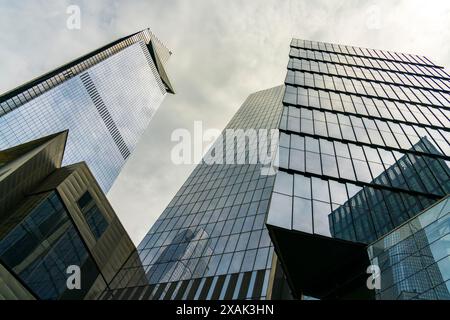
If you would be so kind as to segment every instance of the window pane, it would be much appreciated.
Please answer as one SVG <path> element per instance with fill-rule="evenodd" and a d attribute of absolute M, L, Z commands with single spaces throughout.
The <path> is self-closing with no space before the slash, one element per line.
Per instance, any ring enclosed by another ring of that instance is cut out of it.
<path fill-rule="evenodd" d="M 100 238 L 107 228 L 109 224 L 103 214 L 100 210 L 92 197 L 87 190 L 80 198 L 77 202 L 79 207 L 85 218 L 90 229 L 96 240 Z"/>
<path fill-rule="evenodd" d="M 288 148 L 290 147 L 290 135 L 287 134 L 283 132 L 281 132 L 280 135 L 280 146 Z"/>
<path fill-rule="evenodd" d="M 254 266 L 254 270 L 260 270 L 265 269 L 269 252 L 269 248 L 267 247 L 263 248 L 258 249 L 256 256 L 255 264 Z"/>
<path fill-rule="evenodd" d="M 340 177 L 343 178 L 351 180 L 355 180 L 352 163 L 351 163 L 350 159 L 339 157 L 337 157 L 338 166 L 339 170 Z"/>
<path fill-rule="evenodd" d="M 232 253 L 228 253 L 223 255 L 217 270 L 216 274 L 219 275 L 227 273 L 229 265 L 230 265 L 232 256 Z"/>
<path fill-rule="evenodd" d="M 309 172 L 318 174 L 322 174 L 321 170 L 321 166 L 320 157 L 318 153 L 306 152 L 306 170 Z"/>
<path fill-rule="evenodd" d="M 297 175 L 297 173 L 294 177 L 294 195 L 297 196 L 310 199 L 311 197 L 311 185 L 310 178 L 306 177 L 302 175 Z"/>
<path fill-rule="evenodd" d="M 311 233 L 313 232 L 312 223 L 312 215 L 311 200 L 300 198 L 294 197 L 293 221 L 293 228 L 297 230 L 306 232 Z"/>
<path fill-rule="evenodd" d="M 320 143 L 321 151 L 322 155 L 324 153 L 326 154 L 333 155 L 335 154 L 334 151 L 333 143 L 331 141 L 323 140 L 325 139 L 320 139 Z"/>
<path fill-rule="evenodd" d="M 334 142 L 334 143 L 336 150 L 336 155 L 343 157 L 350 158 L 350 156 L 347 145 L 339 142 Z"/>
<path fill-rule="evenodd" d="M 330 228 L 329 217 L 331 210 L 329 203 L 322 202 L 313 200 L 313 205 L 314 227 L 314 233 L 326 236 L 331 236 Z"/>
<path fill-rule="evenodd" d="M 310 134 L 314 134 L 313 127 L 313 121 L 308 119 L 301 118 L 301 132 L 307 133 Z M 297 129 L 296 131 L 298 131 Z"/>
<path fill-rule="evenodd" d="M 312 195 L 313 199 L 329 202 L 330 200 L 328 188 L 328 181 L 316 178 L 311 178 L 312 184 Z"/>
<path fill-rule="evenodd" d="M 281 167 L 288 168 L 289 154 L 289 150 L 288 148 L 280 147 L 279 150 L 279 164 Z"/>
<path fill-rule="evenodd" d="M 242 252 L 238 252 L 234 253 L 231 263 L 229 271 L 229 273 L 234 273 L 239 272 L 241 267 L 245 252 L 241 251 Z"/>
<path fill-rule="evenodd" d="M 282 193 L 288 195 L 292 195 L 293 183 L 293 175 L 291 175 L 285 172 L 281 171 L 280 170 L 277 174 L 274 190 L 276 192 Z"/>
<path fill-rule="evenodd" d="M 257 249 L 253 250 L 246 251 L 244 259 L 241 270 L 241 272 L 245 272 L 253 270 L 254 263 L 256 255 Z"/>
<path fill-rule="evenodd" d="M 339 125 L 338 125 L 334 123 L 327 123 L 329 135 L 331 137 L 340 139 L 341 137 L 340 128 L 339 130 Z"/>
<path fill-rule="evenodd" d="M 358 180 L 364 182 L 368 182 L 368 183 L 372 181 L 372 178 L 368 167 L 366 162 L 364 161 L 357 160 L 353 160 L 354 168 L 355 166 L 356 175 Z"/>
<path fill-rule="evenodd" d="M 321 155 L 322 159 L 323 174 L 338 178 L 339 177 L 337 168 L 336 159 L 334 156 L 326 155 L 327 154 L 323 154 Z"/>
<path fill-rule="evenodd" d="M 309 151 L 319 153 L 319 141 L 320 140 L 309 137 L 306 137 L 306 150 Z"/>
<path fill-rule="evenodd" d="M 362 147 L 357 146 L 353 144 L 349 144 L 350 151 L 351 153 L 351 157 L 354 159 L 362 160 L 365 161 L 366 159 L 363 152 Z"/>
<path fill-rule="evenodd" d="M 346 187 L 344 186 L 346 185 L 332 180 L 329 181 L 331 199 L 333 203 L 339 204 L 343 204 L 348 200 Z"/>
<path fill-rule="evenodd" d="M 278 226 L 290 229 L 292 220 L 292 198 L 278 193 L 274 192 L 272 196 L 268 218 L 267 223 L 269 224 Z"/>
<path fill-rule="evenodd" d="M 294 170 L 301 171 L 305 171 L 305 153 L 302 151 L 291 149 L 290 151 L 290 155 L 289 168 Z"/>
<path fill-rule="evenodd" d="M 291 148 L 300 149 L 298 150 L 303 150 L 305 149 L 304 144 L 304 137 L 296 135 L 291 135 Z"/>

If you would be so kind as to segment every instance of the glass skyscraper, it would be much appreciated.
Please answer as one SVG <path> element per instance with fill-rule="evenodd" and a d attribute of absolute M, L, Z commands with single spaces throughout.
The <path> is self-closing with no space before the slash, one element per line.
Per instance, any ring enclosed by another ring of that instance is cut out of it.
<path fill-rule="evenodd" d="M 368 261 L 366 247 L 443 197 L 450 193 L 450 135 L 449 131 L 450 103 L 450 77 L 441 67 L 421 56 L 294 39 L 291 43 L 282 118 L 280 122 L 280 162 L 267 219 L 267 225 L 279 259 L 295 297 L 303 295 L 325 298 L 360 297 L 362 293 L 354 288 L 366 285 Z M 289 245 L 294 242 L 298 245 L 294 248 Z M 449 259 L 445 268 L 450 268 Z"/>
<path fill-rule="evenodd" d="M 450 125 L 450 76 L 439 66 L 421 56 L 294 39 L 291 43 L 285 85 L 251 94 L 226 128 L 238 129 L 279 128 L 277 169 L 274 175 L 262 175 L 261 166 L 244 162 L 240 164 L 199 164 L 139 245 L 140 259 L 129 261 L 116 278 L 114 289 L 102 295 L 106 299 L 208 299 L 339 298 L 395 298 L 384 293 L 384 289 L 370 290 L 366 286 L 367 268 L 378 261 L 371 245 L 399 227 L 450 193 Z M 440 252 L 439 278 L 435 267 L 432 272 L 433 285 L 440 286 L 434 297 L 445 298 L 444 285 L 449 283 L 450 258 L 448 250 Z M 421 272 L 417 277 L 424 276 L 425 268 L 405 268 L 401 265 L 391 272 L 401 276 L 400 270 L 409 270 L 408 276 Z M 232 154 L 237 159 L 248 159 L 249 151 L 233 147 Z M 135 268 L 139 275 L 143 265 L 148 278 L 130 280 Z M 400 299 L 417 298 L 417 293 L 408 292 L 394 296 Z M 383 277 L 392 271 L 385 263 L 381 268 Z M 391 283 L 402 283 L 397 279 Z"/>
<path fill-rule="evenodd" d="M 109 44 L 0 96 L 0 150 L 44 136 L 69 129 L 69 135 L 63 165 L 85 160 L 105 193 L 109 190 L 124 164 L 134 149 L 138 141 L 167 92 L 174 92 L 164 68 L 171 52 L 147 29 Z"/>
<path fill-rule="evenodd" d="M 238 161 L 246 155 L 233 148 L 232 154 L 237 164 L 208 164 L 204 162 L 198 165 L 137 248 L 141 259 L 129 260 L 110 287 L 116 289 L 105 293 L 103 299 L 264 299 L 268 296 L 272 268 L 273 248 L 264 223 L 274 183 L 275 175 L 265 175 L 261 164 L 252 164 L 248 161 Z M 251 94 L 236 113 L 225 129 L 277 129 L 281 114 L 284 85 Z M 129 274 L 139 273 L 143 265 L 148 278 L 134 277 Z"/>

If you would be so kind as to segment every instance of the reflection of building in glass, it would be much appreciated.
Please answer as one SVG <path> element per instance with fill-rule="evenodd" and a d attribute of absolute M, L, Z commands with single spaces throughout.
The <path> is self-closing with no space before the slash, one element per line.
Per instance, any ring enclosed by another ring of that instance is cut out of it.
<path fill-rule="evenodd" d="M 129 36 L 122 38 L 0 96 L 0 150 L 47 135 L 69 129 L 70 133 L 63 163 L 68 164 L 84 161 L 88 164 L 104 192 L 109 190 L 127 159 L 133 151 L 139 139 L 167 92 L 174 92 L 163 67 L 171 54 L 154 35 L 147 29 Z"/>
<path fill-rule="evenodd" d="M 377 299 L 450 299 L 450 198 L 444 199 L 370 245 L 368 251 L 372 264 L 378 265 L 381 270 L 381 289 L 377 291 Z"/>
<path fill-rule="evenodd" d="M 422 56 L 295 39 L 292 39 L 280 127 L 280 165 L 271 199 L 267 220 L 267 226 L 278 257 L 294 295 L 298 297 L 306 295 L 322 298 L 372 298 L 374 294 L 365 288 L 366 269 L 369 262 L 366 252 L 366 245 L 382 237 L 450 193 L 450 110 L 450 76 L 439 66 Z M 400 269 L 392 269 L 399 280 L 414 268 L 403 265 Z M 399 257 L 409 253 L 400 247 L 395 255 Z M 401 298 L 411 297 L 406 287 Z M 425 278 L 417 279 L 425 284 L 430 282 Z"/>
<path fill-rule="evenodd" d="M 195 270 L 191 269 L 189 265 L 185 265 L 184 262 L 191 257 L 198 257 L 202 255 L 212 255 L 213 251 L 208 245 L 209 236 L 204 230 L 200 229 L 197 230 L 185 229 L 178 234 L 171 243 L 164 250 L 147 273 L 149 278 L 149 283 L 168 282 L 172 279 L 184 279 L 201 276 L 206 272 L 208 267 L 205 261 L 199 261 Z"/>
<path fill-rule="evenodd" d="M 85 163 L 79 163 L 61 167 L 62 159 L 67 137 L 67 131 L 29 142 L 0 152 L 0 276 L 2 280 L 0 287 L 0 297 L 7 299 L 94 299 L 105 290 L 127 258 L 137 252 L 134 246 L 97 183 Z M 80 268 L 80 290 L 70 290 L 67 286 L 68 276 L 74 274 L 68 266 L 76 266 Z"/>
<path fill-rule="evenodd" d="M 386 197 L 388 206 L 391 209 L 383 215 L 372 212 L 373 208 L 377 208 L 383 205 L 384 198 L 376 195 L 380 192 L 368 187 L 363 187 L 360 191 L 353 196 L 345 203 L 332 211 L 328 217 L 330 229 L 330 233 L 332 237 L 353 241 L 370 242 L 375 240 L 386 232 L 397 226 L 415 215 L 421 207 L 405 208 L 401 197 L 390 196 Z M 449 169 L 444 160 L 440 158 L 422 158 L 404 155 L 373 180 L 371 184 L 380 185 L 385 185 L 386 181 L 390 181 L 391 185 L 397 188 L 407 188 L 410 184 L 428 186 L 431 192 L 439 194 L 442 187 L 446 190 L 450 189 Z M 425 136 L 424 138 L 413 146 L 413 150 L 434 150 L 438 152 Z M 348 234 L 348 225 L 353 219 L 357 219 L 362 228 L 354 228 L 358 234 Z M 382 224 L 383 228 L 379 231 L 375 228 L 370 227 L 377 223 Z M 357 204 L 370 203 L 368 207 Z M 381 222 L 381 219 L 389 219 Z"/>

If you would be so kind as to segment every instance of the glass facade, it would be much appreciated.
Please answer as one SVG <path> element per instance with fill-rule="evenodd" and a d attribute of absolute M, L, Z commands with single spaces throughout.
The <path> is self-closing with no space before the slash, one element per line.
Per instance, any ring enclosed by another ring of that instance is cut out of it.
<path fill-rule="evenodd" d="M 0 97 L 0 150 L 47 135 L 69 129 L 69 135 L 63 165 L 85 161 L 95 176 L 103 191 L 108 191 L 148 125 L 154 113 L 161 103 L 168 89 L 163 78 L 163 64 L 160 59 L 168 59 L 169 52 L 147 29 L 98 50 L 33 82 Z M 162 57 L 157 57 L 157 61 L 152 58 L 156 51 L 164 53 L 164 48 L 167 54 Z"/>
<path fill-rule="evenodd" d="M 449 132 L 450 78 L 442 68 L 432 63 L 425 57 L 294 39 L 291 43 L 282 116 L 280 123 L 280 170 L 277 177 L 268 220 L 269 224 L 295 230 L 366 243 L 373 241 L 413 216 L 438 199 L 450 193 L 450 136 Z"/>
<path fill-rule="evenodd" d="M 14 272 L 31 290 L 39 299 L 82 299 L 90 289 L 96 281 L 102 281 L 104 286 L 106 285 L 96 265 L 78 232 L 67 210 L 56 192 L 50 192 L 42 196 L 37 196 L 36 203 L 30 212 L 18 212 L 2 223 L 0 235 L 0 259 L 2 263 Z M 81 290 L 68 290 L 66 283 L 68 276 L 66 270 L 69 265 L 75 265 L 80 267 L 81 276 Z"/>
<path fill-rule="evenodd" d="M 435 300 L 440 299 L 450 300 L 450 197 L 446 198 L 418 215 L 390 233 L 371 244 L 368 248 L 369 256 L 373 265 L 379 266 L 381 288 L 377 290 L 377 298 L 390 300 L 399 299 Z"/>
<path fill-rule="evenodd" d="M 264 223 L 274 183 L 274 175 L 262 175 L 261 164 L 251 164 L 248 160 L 240 164 L 208 164 L 203 162 L 197 166 L 156 222 L 138 247 L 140 259 L 129 261 L 115 279 L 115 286 L 121 288 L 108 293 L 104 298 L 123 299 L 262 299 L 266 298 L 272 264 L 273 247 Z M 281 115 L 284 85 L 250 95 L 225 129 L 276 129 Z M 140 269 L 143 264 L 147 274 L 148 284 L 143 286 L 141 282 L 128 281 L 130 273 Z M 235 160 L 246 154 L 241 154 L 232 146 L 225 144 L 224 149 L 233 148 Z M 247 152 L 256 145 L 247 144 Z"/>
<path fill-rule="evenodd" d="M 287 165 L 288 172 L 280 171 L 277 176 L 272 202 L 274 215 L 269 215 L 267 223 L 288 228 L 353 241 L 368 243 L 376 239 L 416 214 L 439 198 L 447 194 L 450 186 L 448 167 L 444 160 L 425 156 L 418 156 L 385 150 L 306 137 L 281 134 L 280 148 L 284 148 L 292 137 L 292 143 L 280 155 L 286 154 L 279 166 Z M 299 173 L 313 173 L 310 177 Z M 427 144 L 425 139 L 423 145 Z"/>
<path fill-rule="evenodd" d="M 267 225 L 291 231 L 368 244 L 378 239 L 450 193 L 450 133 L 449 129 L 450 107 L 450 77 L 443 68 L 432 63 L 426 57 L 318 42 L 293 39 L 291 44 L 280 128 L 280 169 L 277 175 L 267 220 Z M 277 248 L 280 252 L 288 248 Z"/>
<path fill-rule="evenodd" d="M 362 276 L 366 280 L 365 269 L 369 263 L 367 247 L 450 193 L 450 129 L 450 77 L 443 68 L 420 56 L 293 39 L 291 43 L 285 86 L 259 92 L 250 96 L 226 128 L 279 128 L 278 167 L 275 176 L 262 176 L 259 165 L 209 165 L 205 163 L 198 165 L 139 246 L 140 258 L 129 262 L 116 279 L 117 289 L 103 296 L 107 299 L 240 299 L 275 298 L 266 291 L 273 285 L 268 279 L 270 273 L 280 264 L 284 272 L 275 272 L 277 277 L 286 279 L 294 297 L 327 298 L 352 296 L 344 290 L 355 290 Z M 128 273 L 142 264 L 146 268 L 148 284 L 120 279 L 130 279 Z M 233 147 L 235 159 L 249 159 L 251 153 Z M 373 296 L 362 291 L 355 294 L 369 298 Z M 447 278 L 442 276 L 439 281 L 443 283 Z"/>

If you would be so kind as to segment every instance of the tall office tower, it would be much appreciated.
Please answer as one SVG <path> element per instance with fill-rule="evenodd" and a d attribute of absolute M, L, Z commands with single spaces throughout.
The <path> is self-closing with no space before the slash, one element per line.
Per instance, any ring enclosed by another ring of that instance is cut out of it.
<path fill-rule="evenodd" d="M 86 164 L 83 162 L 61 167 L 62 160 L 67 138 L 67 130 L 17 146 L 0 152 L 0 299 L 95 299 L 105 290 L 120 268 L 130 256 L 137 255 L 136 249 Z M 67 283 L 74 284 L 75 288 L 69 287 Z"/>
<path fill-rule="evenodd" d="M 236 145 L 229 144 L 227 139 L 222 147 L 231 151 L 223 153 L 224 161 L 227 154 L 232 156 L 234 164 L 203 162 L 197 166 L 137 248 L 142 261 L 129 260 L 110 288 L 117 288 L 104 294 L 104 299 L 262 299 L 272 297 L 271 274 L 273 258 L 273 250 L 267 230 L 264 223 L 274 183 L 274 175 L 267 175 L 262 164 L 256 164 L 248 159 L 250 148 L 254 149 L 257 145 L 248 143 L 247 155 Z M 246 100 L 225 129 L 277 129 L 281 114 L 284 85 L 251 94 Z M 130 275 L 142 263 L 147 273 L 147 283 L 143 283 L 141 278 L 130 282 Z M 224 139 L 219 139 L 215 146 L 220 146 Z"/>
<path fill-rule="evenodd" d="M 147 29 L 113 42 L 0 96 L 0 150 L 44 136 L 65 130 L 70 130 L 63 165 L 85 160 L 105 193 L 109 190 L 127 159 L 133 151 L 138 141 L 167 92 L 174 92 L 165 71 L 165 65 L 171 53 L 164 46 L 150 31 Z"/>
<path fill-rule="evenodd" d="M 450 129 L 450 76 L 439 66 L 421 56 L 294 39 L 291 43 L 282 118 L 280 124 L 280 162 L 267 219 L 267 226 L 277 254 L 294 296 L 299 298 L 303 295 L 319 298 L 372 297 L 383 299 L 421 299 L 450 297 L 442 293 L 445 282 L 449 289 L 450 250 L 447 242 L 446 254 L 433 255 L 419 247 L 413 250 L 414 238 L 404 243 L 405 233 L 394 230 L 407 221 L 418 229 L 409 232 L 409 237 L 422 236 L 422 246 L 426 242 L 422 234 L 430 232 L 425 226 L 411 220 L 414 216 L 450 192 Z M 368 275 L 366 271 L 371 263 L 381 268 L 381 287 L 371 291 L 366 285 Z M 378 261 L 372 251 L 370 264 L 367 253 L 373 241 L 380 241 L 386 245 L 386 251 Z M 389 241 L 400 245 L 389 245 Z M 436 285 L 441 288 L 434 292 Z"/>
<path fill-rule="evenodd" d="M 261 165 L 241 164 L 199 164 L 138 247 L 148 278 L 146 285 L 139 281 L 121 281 L 121 275 L 116 278 L 117 289 L 105 294 L 102 298 L 125 299 L 243 299 L 292 297 L 297 298 L 370 298 L 393 299 L 445 297 L 444 287 L 450 277 L 448 249 L 435 253 L 446 241 L 432 242 L 440 238 L 427 229 L 447 221 L 435 215 L 421 214 L 435 221 L 418 224 L 415 215 L 450 193 L 450 129 L 450 76 L 425 57 L 293 39 L 291 46 L 285 88 L 279 87 L 259 92 L 250 96 L 226 128 L 279 128 L 279 162 L 275 177 L 261 175 Z M 366 285 L 368 266 L 378 264 L 382 274 L 381 288 L 371 291 Z M 421 230 L 410 230 L 409 236 L 429 236 L 414 252 L 414 241 L 401 242 L 404 233 L 396 231 L 404 223 Z M 121 274 L 127 278 L 140 261 L 129 261 Z M 248 153 L 241 148 L 232 149 L 234 158 L 247 159 Z M 417 251 L 423 253 L 423 258 L 415 260 Z M 439 235 L 445 236 L 444 228 L 438 227 Z M 377 251 L 381 242 L 386 247 Z"/>

